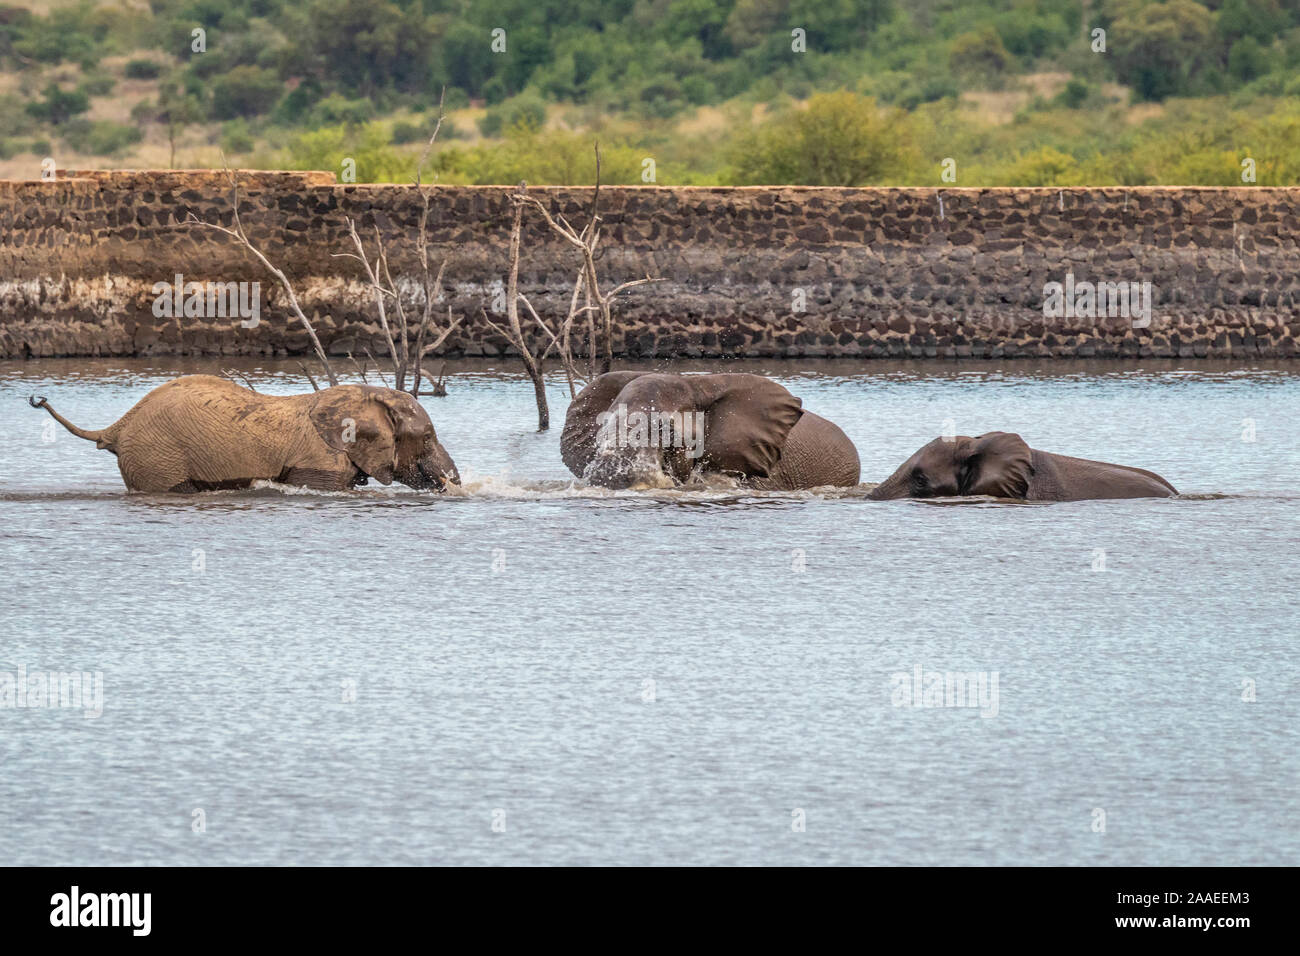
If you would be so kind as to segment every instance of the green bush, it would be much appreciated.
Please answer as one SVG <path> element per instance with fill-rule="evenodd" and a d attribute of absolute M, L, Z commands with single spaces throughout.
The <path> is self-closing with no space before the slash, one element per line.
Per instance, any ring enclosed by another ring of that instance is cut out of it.
<path fill-rule="evenodd" d="M 143 59 L 134 59 L 127 62 L 124 67 L 124 75 L 130 79 L 155 79 L 162 73 L 162 66 L 153 60 Z"/>
<path fill-rule="evenodd" d="M 79 85 L 79 89 L 89 97 L 109 95 L 116 84 L 112 77 L 103 73 L 96 73 L 85 76 Z"/>
<path fill-rule="evenodd" d="M 393 127 L 390 141 L 395 145 L 403 145 L 413 143 L 426 143 L 432 134 L 437 120 L 435 116 L 426 121 L 418 123 L 397 122 Z M 460 132 L 451 120 L 444 117 L 438 133 L 438 142 L 442 142 L 460 137 Z"/>
<path fill-rule="evenodd" d="M 344 125 L 358 125 L 366 123 L 374 118 L 376 111 L 373 103 L 367 99 L 348 99 L 336 93 L 321 100 L 311 109 L 307 125 L 316 128 L 327 126 Z"/>
<path fill-rule="evenodd" d="M 813 96 L 804 109 L 794 109 L 767 122 L 757 130 L 738 137 L 729 150 L 733 180 L 739 184 L 788 184 L 837 186 L 862 186 L 885 181 L 890 175 L 902 173 L 907 159 L 907 125 L 904 115 L 879 109 L 873 99 L 845 91 Z"/>
<path fill-rule="evenodd" d="M 1071 78 L 1063 89 L 1054 99 L 1055 103 L 1068 109 L 1077 109 L 1085 104 L 1093 94 L 1093 89 L 1086 81 L 1078 78 Z"/>
<path fill-rule="evenodd" d="M 1047 146 L 1016 157 L 1004 172 L 1001 184 L 1016 186 L 1065 186 L 1081 184 L 1081 171 L 1075 158 L 1052 147 Z"/>
<path fill-rule="evenodd" d="M 355 164 L 357 182 L 410 182 L 414 174 L 415 157 L 408 157 L 390 148 L 388 132 L 382 123 L 374 122 L 363 126 L 337 125 L 302 133 L 292 138 L 289 148 L 289 168 L 341 172 L 345 160 L 351 159 Z"/>
<path fill-rule="evenodd" d="M 532 185 L 592 185 L 596 178 L 594 139 L 591 135 L 561 130 L 541 130 L 519 124 L 508 131 L 504 141 L 497 141 L 470 149 L 449 149 L 437 152 L 433 167 L 443 181 L 490 185 L 513 185 L 522 180 Z M 641 183 L 642 163 L 647 153 L 622 143 L 601 141 L 601 184 L 628 185 Z M 659 167 L 657 177 L 662 183 L 665 171 Z"/>
<path fill-rule="evenodd" d="M 29 110 L 21 97 L 14 94 L 0 94 L 0 130 L 4 130 L 6 134 L 23 134 L 33 130 L 37 127 L 37 120 Z"/>
<path fill-rule="evenodd" d="M 82 119 L 76 119 L 69 122 L 64 129 L 64 137 L 69 146 L 75 151 L 95 155 L 112 155 L 142 140 L 142 133 L 137 127 L 120 124 L 110 121 L 89 121 Z"/>
<path fill-rule="evenodd" d="M 252 152 L 255 147 L 255 142 L 246 120 L 242 117 L 225 123 L 222 130 L 221 147 L 226 154 L 244 154 Z"/>
<path fill-rule="evenodd" d="M 403 145 L 416 142 L 427 141 L 429 135 L 421 125 L 404 122 L 398 122 L 392 127 L 391 142 L 395 145 Z"/>
<path fill-rule="evenodd" d="M 488 110 L 484 117 L 479 120 L 478 125 L 481 134 L 490 137 L 498 136 L 504 131 L 519 126 L 538 130 L 544 123 L 546 116 L 546 106 L 540 98 L 534 95 L 525 95 L 508 100 Z"/>

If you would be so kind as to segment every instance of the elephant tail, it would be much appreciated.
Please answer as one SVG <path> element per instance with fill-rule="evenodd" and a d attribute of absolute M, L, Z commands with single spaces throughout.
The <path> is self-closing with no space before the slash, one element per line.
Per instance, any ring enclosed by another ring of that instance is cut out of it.
<path fill-rule="evenodd" d="M 106 435 L 107 429 L 93 431 L 80 428 L 70 422 L 53 409 L 48 403 L 46 397 L 33 395 L 28 400 L 30 405 L 34 408 L 43 408 L 58 422 L 74 435 L 85 440 L 94 441 L 98 448 L 109 448 L 110 440 Z"/>

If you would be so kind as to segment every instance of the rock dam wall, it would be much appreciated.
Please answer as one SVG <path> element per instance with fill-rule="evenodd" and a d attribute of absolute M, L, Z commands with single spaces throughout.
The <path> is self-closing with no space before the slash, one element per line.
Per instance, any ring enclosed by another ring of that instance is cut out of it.
<path fill-rule="evenodd" d="M 643 186 L 600 189 L 602 287 L 650 275 L 664 281 L 626 291 L 615 306 L 614 349 L 628 357 L 1279 357 L 1300 353 L 1300 188 L 712 188 Z M 60 172 L 54 181 L 0 181 L 0 357 L 180 354 L 289 354 L 309 352 L 310 344 L 270 272 L 236 242 L 218 232 L 183 225 L 188 217 L 231 225 L 231 185 L 220 171 Z M 376 230 L 385 243 L 393 275 L 416 313 L 421 309 L 415 239 L 422 205 L 412 186 L 338 184 L 331 173 L 239 172 L 239 216 L 250 237 L 291 279 L 303 308 L 331 354 L 386 352 L 370 288 L 352 252 L 346 221 L 352 219 L 374 254 Z M 442 353 L 493 357 L 510 351 L 481 315 L 503 309 L 511 216 L 510 187 L 433 187 L 428 231 L 431 259 L 446 266 L 438 316 L 464 316 Z M 542 315 L 566 314 L 580 256 L 531 211 L 525 215 L 519 288 Z M 180 283 L 258 283 L 259 321 L 159 307 L 159 289 Z M 530 188 L 555 213 L 581 226 L 593 201 L 591 187 Z"/>

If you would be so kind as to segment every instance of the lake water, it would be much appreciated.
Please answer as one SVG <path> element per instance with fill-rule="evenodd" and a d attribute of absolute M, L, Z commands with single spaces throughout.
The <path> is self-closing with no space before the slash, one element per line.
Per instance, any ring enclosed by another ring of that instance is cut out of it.
<path fill-rule="evenodd" d="M 1300 725 L 1297 594 L 1300 590 L 1300 365 L 1188 363 L 794 363 L 727 367 L 772 374 L 858 443 L 865 481 L 878 481 L 950 422 L 959 434 L 1015 429 L 1037 448 L 1153 468 L 1185 493 L 1180 499 L 1042 504 L 866 501 L 862 493 L 758 495 L 721 487 L 685 492 L 610 492 L 573 482 L 557 452 L 567 393 L 557 377 L 551 389 L 554 430 L 538 435 L 530 388 L 513 365 L 452 364 L 448 397 L 423 399 L 465 482 L 456 496 L 376 489 L 334 496 L 273 487 L 192 497 L 126 495 L 112 456 L 58 429 L 24 400 L 35 391 L 83 428 L 107 426 L 152 387 L 179 374 L 240 367 L 263 392 L 306 390 L 293 363 L 156 359 L 0 363 L 0 672 L 101 671 L 104 709 L 0 708 L 0 859 L 11 864 L 1299 864 Z M 924 684 L 948 671 L 984 675 L 984 707 L 901 707 L 919 666 Z"/>

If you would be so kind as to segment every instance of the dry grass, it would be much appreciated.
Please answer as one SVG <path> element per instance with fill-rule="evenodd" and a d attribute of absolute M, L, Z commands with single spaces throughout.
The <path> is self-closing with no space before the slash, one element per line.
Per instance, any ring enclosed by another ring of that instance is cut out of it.
<path fill-rule="evenodd" d="M 136 57 L 115 57 L 102 60 L 102 66 L 114 75 L 116 82 L 113 90 L 108 96 L 93 98 L 87 118 L 95 121 L 110 120 L 121 124 L 134 125 L 131 115 L 131 110 L 141 102 L 158 99 L 159 84 L 157 80 L 123 79 L 123 68 L 126 62 Z"/>
<path fill-rule="evenodd" d="M 1019 110 L 1028 104 L 1032 97 L 1030 93 L 1023 90 L 1009 90 L 1005 91 L 967 91 L 962 93 L 959 100 L 964 112 L 976 120 L 991 125 L 998 126 L 1010 124 Z"/>
<path fill-rule="evenodd" d="M 1165 107 L 1163 103 L 1144 102 L 1132 106 L 1128 109 L 1125 117 L 1128 125 L 1133 126 L 1140 125 L 1164 115 Z"/>
<path fill-rule="evenodd" d="M 685 136 L 721 136 L 728 130 L 731 120 L 724 108 L 713 106 L 701 106 L 678 122 L 676 126 L 676 132 Z"/>
<path fill-rule="evenodd" d="M 1072 77 L 1072 74 L 1064 72 L 1041 72 L 1043 73 L 1027 74 L 1020 79 L 1021 86 L 1026 89 L 1032 94 L 1046 98 L 1051 98 L 1061 92 Z"/>

